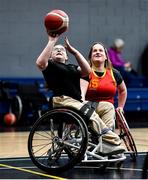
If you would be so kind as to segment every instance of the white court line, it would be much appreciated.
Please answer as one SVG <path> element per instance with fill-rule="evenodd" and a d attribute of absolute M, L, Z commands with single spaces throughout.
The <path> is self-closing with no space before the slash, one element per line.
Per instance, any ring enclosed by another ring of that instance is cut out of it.
<path fill-rule="evenodd" d="M 91 168 L 96 169 L 100 168 L 101 167 L 93 166 L 75 166 L 74 169 L 80 169 L 78 168 L 85 169 Z M 137 171 L 142 172 L 143 170 L 144 169 L 140 169 L 126 168 L 120 168 L 120 170 L 129 171 Z M 38 168 L 35 166 L 22 166 L 20 167 L 19 165 L 19 168 L 36 169 Z M 112 170 L 116 170 L 119 168 L 111 167 L 106 167 L 106 169 Z M 0 168 L 0 170 L 6 170 L 11 168 Z"/>
<path fill-rule="evenodd" d="M 9 162 L 10 160 L 10 162 L 15 160 L 20 161 L 25 160 L 23 161 L 31 160 L 30 157 L 23 157 L 25 158 L 18 157 L 14 158 L 12 157 L 10 158 L 0 158 L 0 162 L 6 161 Z M 142 156 L 147 155 L 147 152 L 140 152 L 139 151 L 138 156 Z M 130 153 L 125 153 L 126 156 L 130 156 Z"/>
<path fill-rule="evenodd" d="M 120 168 L 120 170 L 131 171 L 138 171 L 142 172 L 144 170 L 142 169 L 137 169 L 133 168 L 135 169 L 131 168 Z M 117 168 L 107 167 L 107 169 L 109 169 L 114 170 L 119 168 Z"/>
<path fill-rule="evenodd" d="M 78 166 L 73 167 L 76 169 L 80 168 L 83 169 L 91 168 L 95 169 L 99 169 L 101 167 L 97 166 L 99 167 L 95 166 L 79 166 L 81 167 Z M 128 168 L 120 168 L 121 169 L 119 170 L 133 171 L 144 171 L 142 169 L 138 169 Z M 119 169 L 119 168 L 113 167 L 106 167 L 106 169 L 115 170 Z"/>
<path fill-rule="evenodd" d="M 93 166 L 75 166 L 74 169 L 83 168 L 81 169 L 86 169 L 90 168 L 97 169 L 101 167 Z M 133 171 L 138 171 L 142 172 L 144 170 L 140 169 L 126 168 L 120 168 L 120 170 Z M 35 166 L 20 166 L 22 167 L 18 167 L 21 168 L 34 169 L 38 168 Z M 115 168 L 111 167 L 106 167 L 106 169 L 114 170 L 119 169 L 117 168 L 113 167 Z M 6 170 L 11 168 L 0 168 L 0 170 Z"/>
<path fill-rule="evenodd" d="M 15 158 L 11 159 L 13 158 L 7 159 L 8 158 L 4 159 L 6 158 L 0 159 L 0 162 L 5 162 L 3 161 L 7 162 L 11 162 L 15 160 L 19 161 L 23 161 L 21 160 L 25 161 L 32 160 L 28 157 L 24 158 L 21 158 L 17 157 L 19 158 Z M 75 169 L 80 168 L 86 169 L 88 168 L 92 168 L 97 169 L 101 167 L 97 166 L 99 167 L 95 166 L 89 166 L 85 165 L 87 166 L 83 166 L 79 165 L 81 166 L 74 166 Z M 140 172 L 144 170 L 140 169 L 137 169 L 133 168 L 135 169 L 131 168 L 120 168 L 120 170 L 132 171 L 130 170 L 135 171 L 140 171 Z M 23 166 L 19 168 L 24 168 L 35 169 L 38 167 L 34 166 L 27 166 L 23 167 Z M 138 155 L 138 156 L 142 156 L 147 155 L 147 152 L 143 152 L 139 154 Z M 115 170 L 119 168 L 114 167 L 106 167 L 106 169 L 110 169 Z M 0 168 L 0 170 L 8 169 L 10 168 Z M 130 156 L 130 155 L 128 152 L 126 155 Z"/>

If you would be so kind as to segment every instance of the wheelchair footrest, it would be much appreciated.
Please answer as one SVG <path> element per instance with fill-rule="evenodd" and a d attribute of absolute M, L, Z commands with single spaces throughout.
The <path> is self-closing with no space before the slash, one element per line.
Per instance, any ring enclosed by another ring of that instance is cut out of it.
<path fill-rule="evenodd" d="M 89 152 L 86 152 L 86 153 L 83 160 L 82 159 L 82 163 L 85 162 L 85 163 L 88 162 L 94 162 L 103 163 L 107 163 L 116 162 L 123 161 L 127 158 L 126 157 L 124 154 L 111 156 L 112 157 L 106 157 L 108 156 L 103 157 L 99 155 Z"/>

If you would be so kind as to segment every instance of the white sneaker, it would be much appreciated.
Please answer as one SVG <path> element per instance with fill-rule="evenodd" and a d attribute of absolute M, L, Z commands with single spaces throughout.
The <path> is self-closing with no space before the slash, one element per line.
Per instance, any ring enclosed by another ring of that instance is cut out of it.
<path fill-rule="evenodd" d="M 125 148 L 119 145 L 116 145 L 110 144 L 106 142 L 102 142 L 102 152 L 98 152 L 101 154 L 107 156 L 115 155 L 124 153 L 125 152 Z"/>

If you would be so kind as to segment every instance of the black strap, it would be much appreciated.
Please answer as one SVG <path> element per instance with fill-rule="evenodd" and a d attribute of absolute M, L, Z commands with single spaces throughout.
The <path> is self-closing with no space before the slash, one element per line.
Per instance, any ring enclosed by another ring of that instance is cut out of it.
<path fill-rule="evenodd" d="M 90 119 L 91 116 L 96 109 L 96 108 L 98 105 L 98 103 L 89 101 L 87 103 L 82 106 L 80 110 L 84 115 Z M 108 133 L 108 131 L 112 130 L 108 128 L 104 128 L 103 130 L 102 128 L 101 134 L 99 134 L 97 133 L 98 136 L 100 136 L 104 134 Z"/>
<path fill-rule="evenodd" d="M 95 111 L 97 107 L 99 103 L 99 102 L 91 102 L 91 107 L 95 109 Z"/>
<path fill-rule="evenodd" d="M 92 108 L 90 102 L 88 102 L 82 106 L 80 110 L 84 115 L 90 119 L 91 116 L 95 110 L 96 109 Z"/>

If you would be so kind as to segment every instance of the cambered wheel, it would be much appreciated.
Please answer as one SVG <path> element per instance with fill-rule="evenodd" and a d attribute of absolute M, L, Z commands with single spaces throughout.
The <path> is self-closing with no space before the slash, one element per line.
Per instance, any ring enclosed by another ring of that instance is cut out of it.
<path fill-rule="evenodd" d="M 62 172 L 71 168 L 78 163 L 79 163 L 84 156 L 87 147 L 88 139 L 88 131 L 86 125 L 83 120 L 78 114 L 71 110 L 62 108 L 60 109 L 55 109 L 50 111 L 46 113 L 40 118 L 36 121 L 31 130 L 29 135 L 28 142 L 28 151 L 31 159 L 36 166 L 41 169 L 47 172 L 52 173 Z"/>
<path fill-rule="evenodd" d="M 130 153 L 130 155 L 133 161 L 136 161 L 137 154 L 137 150 L 134 140 L 130 131 L 130 129 L 122 112 L 118 111 L 116 111 L 116 117 L 117 115 L 116 121 L 117 127 L 119 130 L 119 136 L 122 140 L 123 139 L 124 142 L 127 149 Z"/>

